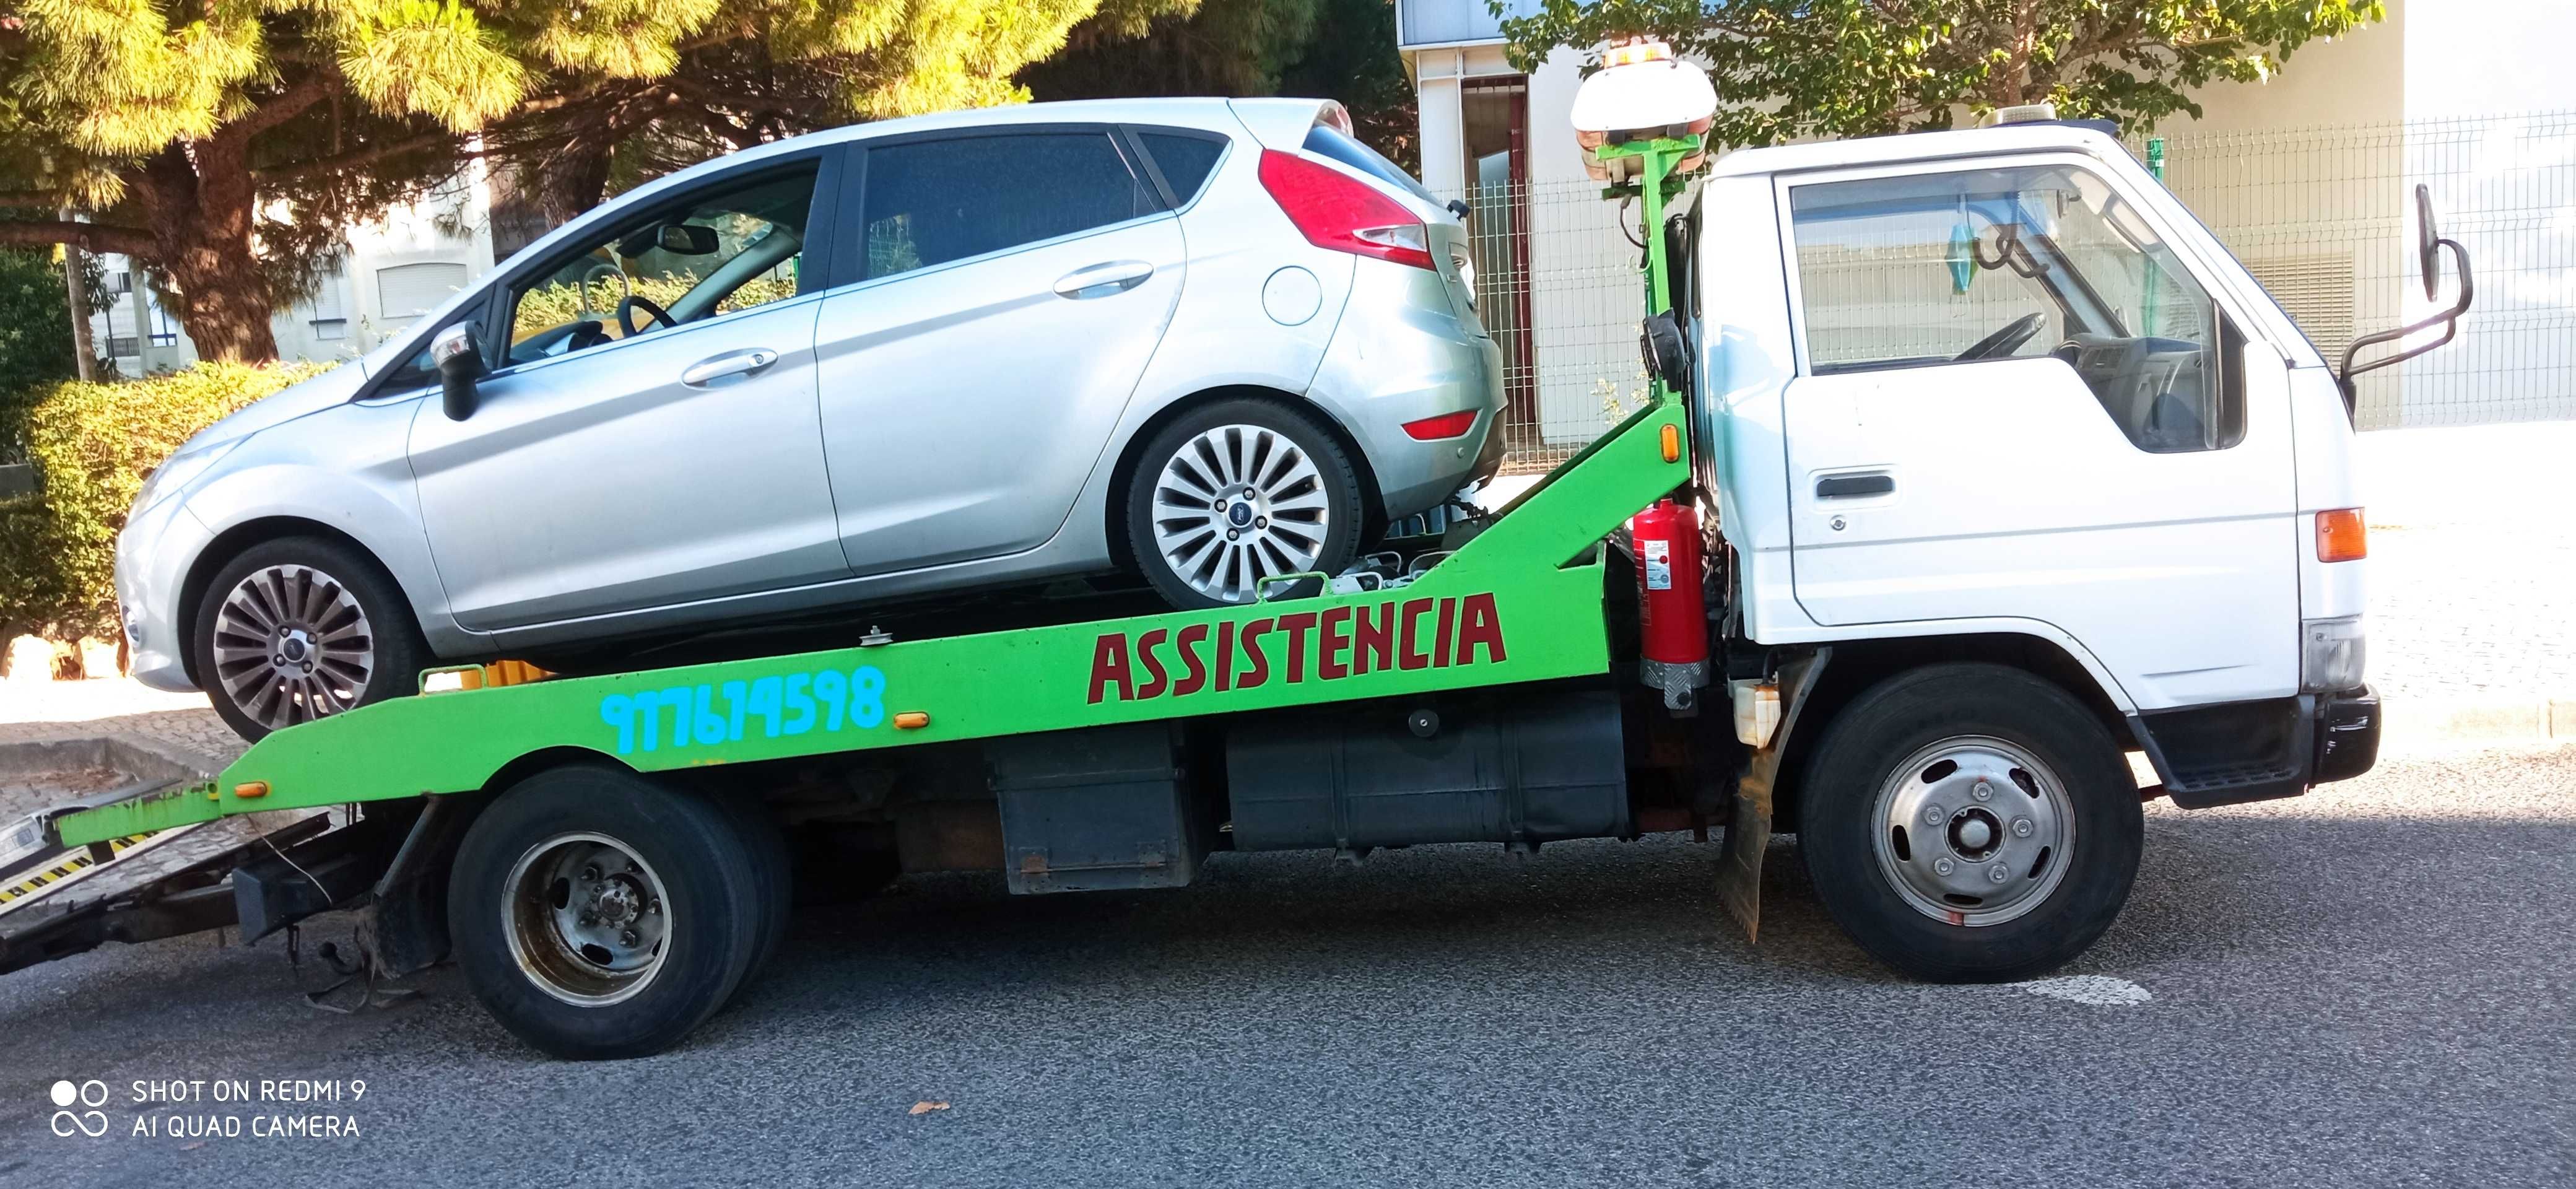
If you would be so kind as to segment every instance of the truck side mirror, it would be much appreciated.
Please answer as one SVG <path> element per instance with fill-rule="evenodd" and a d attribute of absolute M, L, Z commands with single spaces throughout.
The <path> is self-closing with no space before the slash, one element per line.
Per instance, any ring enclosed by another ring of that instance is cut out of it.
<path fill-rule="evenodd" d="M 452 420 L 462 421 L 473 414 L 477 397 L 477 381 L 486 371 L 484 361 L 475 343 L 471 324 L 461 323 L 444 328 L 431 340 L 430 355 L 441 377 L 444 413 Z"/>
<path fill-rule="evenodd" d="M 2419 269 L 2426 299 L 2431 300 L 2437 297 L 2438 272 L 2440 263 L 2437 248 L 2440 241 L 2427 185 L 2418 184 L 2414 193 L 2419 234 L 2418 254 Z"/>

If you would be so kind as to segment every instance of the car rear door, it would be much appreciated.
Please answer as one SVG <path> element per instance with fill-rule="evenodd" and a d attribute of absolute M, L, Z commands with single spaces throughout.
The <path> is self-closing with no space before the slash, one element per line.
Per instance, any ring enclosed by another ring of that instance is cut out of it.
<path fill-rule="evenodd" d="M 823 435 L 842 546 L 855 573 L 876 574 L 1019 552 L 1044 544 L 1063 525 L 1165 331 L 1181 292 L 1186 254 L 1180 226 L 1120 136 L 1106 126 L 1045 124 L 961 130 L 869 141 L 853 161 L 859 177 L 843 210 L 845 274 L 860 279 L 826 298 L 816 341 Z"/>

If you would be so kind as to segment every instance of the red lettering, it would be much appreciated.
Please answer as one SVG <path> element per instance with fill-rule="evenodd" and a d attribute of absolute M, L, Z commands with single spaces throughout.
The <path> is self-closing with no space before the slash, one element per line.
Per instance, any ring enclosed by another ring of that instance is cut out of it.
<path fill-rule="evenodd" d="M 1161 695 L 1168 686 L 1166 669 L 1151 651 L 1169 635 L 1166 629 L 1156 628 L 1138 636 L 1136 655 L 1138 661 L 1150 677 L 1137 689 L 1136 700 L 1147 700 Z"/>
<path fill-rule="evenodd" d="M 1182 629 L 1174 640 L 1186 674 L 1173 684 L 1170 692 L 1175 696 L 1188 696 L 1204 688 L 1208 679 L 1207 670 L 1201 659 L 1197 646 L 1205 641 L 1209 630 L 1207 624 L 1193 624 Z"/>
<path fill-rule="evenodd" d="M 1374 620 L 1365 606 L 1359 607 L 1352 640 L 1353 671 L 1364 675 L 1371 671 L 1371 656 L 1373 652 L 1377 670 L 1393 669 L 1392 646 L 1395 631 L 1396 603 L 1382 603 Z"/>
<path fill-rule="evenodd" d="M 1214 673 L 1214 687 L 1217 692 L 1226 692 L 1230 687 L 1232 664 L 1233 623 L 1230 619 L 1217 623 L 1216 640 L 1210 657 Z"/>
<path fill-rule="evenodd" d="M 1265 652 L 1254 642 L 1272 629 L 1273 621 L 1267 617 L 1246 623 L 1240 635 L 1240 641 L 1243 652 L 1250 660 L 1250 667 L 1236 684 L 1237 689 L 1250 689 L 1266 684 L 1270 670 Z"/>
<path fill-rule="evenodd" d="M 1432 660 L 1433 667 L 1446 667 L 1450 662 L 1450 649 L 1454 623 L 1455 599 L 1443 598 L 1438 601 Z"/>
<path fill-rule="evenodd" d="M 1490 592 L 1466 596 L 1463 603 L 1463 615 L 1457 641 L 1457 664 L 1464 665 L 1473 663 L 1475 649 L 1480 644 L 1486 646 L 1490 662 L 1503 662 L 1506 658 L 1503 636 L 1494 597 Z"/>
<path fill-rule="evenodd" d="M 1418 670 L 1429 666 L 1430 658 L 1418 649 L 1417 624 L 1420 616 L 1434 606 L 1433 599 L 1409 599 L 1401 606 L 1397 666 L 1404 670 Z"/>
<path fill-rule="evenodd" d="M 1350 606 L 1330 608 L 1322 613 L 1319 645 L 1318 676 L 1326 680 L 1341 679 L 1349 674 L 1348 664 L 1339 655 L 1350 646 L 1349 624 L 1353 610 Z"/>
<path fill-rule="evenodd" d="M 1298 683 L 1304 679 L 1304 642 L 1307 631 L 1316 624 L 1318 616 L 1310 611 L 1277 617 L 1277 625 L 1287 633 L 1287 650 L 1285 682 Z"/>
<path fill-rule="evenodd" d="M 1124 633 L 1113 633 L 1098 637 L 1095 644 L 1095 655 L 1089 691 L 1089 702 L 1094 705 L 1101 702 L 1108 686 L 1113 683 L 1117 686 L 1120 701 L 1133 700 L 1134 696 Z"/>

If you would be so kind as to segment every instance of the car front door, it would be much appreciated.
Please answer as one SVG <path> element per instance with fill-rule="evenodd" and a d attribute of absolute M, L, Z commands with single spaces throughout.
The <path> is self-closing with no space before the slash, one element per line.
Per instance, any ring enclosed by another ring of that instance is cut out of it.
<path fill-rule="evenodd" d="M 484 632 L 746 594 L 844 578 L 820 440 L 813 352 L 815 319 L 822 303 L 803 238 L 816 232 L 818 157 L 758 167 L 656 202 L 498 286 L 483 326 L 506 340 L 468 418 L 451 421 L 435 399 L 422 402 L 409 441 L 424 526 L 452 612 L 462 627 Z"/>
<path fill-rule="evenodd" d="M 1182 289 L 1185 256 L 1181 230 L 1110 129 L 1047 125 L 904 138 L 868 145 L 844 219 L 843 259 L 858 281 L 826 299 L 816 340 L 823 432 L 842 545 L 855 573 L 875 574 L 1007 554 L 1037 547 L 1057 533 L 1105 447 L 1170 319 Z"/>
<path fill-rule="evenodd" d="M 2210 295 L 2107 168 L 2071 156 L 1785 179 L 1780 196 L 1794 276 L 1799 372 L 1784 391 L 1795 598 L 1824 626 L 1971 619 L 2049 624 L 2095 652 L 2143 709 L 2288 694 L 2298 689 L 2298 540 L 2286 372 L 2278 353 L 2238 331 L 2249 322 Z"/>

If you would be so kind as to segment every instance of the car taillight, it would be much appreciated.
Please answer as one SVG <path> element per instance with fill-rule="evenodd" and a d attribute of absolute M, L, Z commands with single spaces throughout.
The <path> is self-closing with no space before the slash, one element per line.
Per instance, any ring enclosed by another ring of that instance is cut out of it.
<path fill-rule="evenodd" d="M 1476 420 L 1476 410 L 1465 410 L 1406 423 L 1402 427 L 1410 438 L 1427 441 L 1459 437 L 1468 432 Z"/>
<path fill-rule="evenodd" d="M 1290 153 L 1268 149 L 1259 162 L 1260 182 L 1302 234 L 1317 246 L 1434 270 L 1426 229 L 1418 216 L 1366 183 Z"/>

